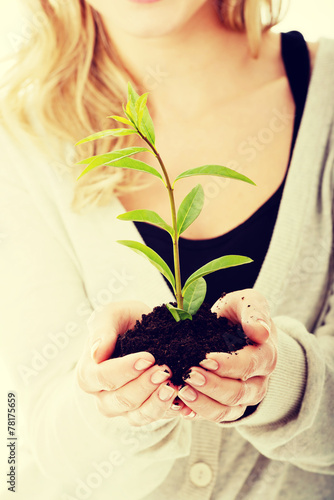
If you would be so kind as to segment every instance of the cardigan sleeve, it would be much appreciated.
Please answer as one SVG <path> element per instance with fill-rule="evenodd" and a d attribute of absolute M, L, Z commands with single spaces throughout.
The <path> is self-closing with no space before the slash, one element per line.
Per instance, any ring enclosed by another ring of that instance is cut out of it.
<path fill-rule="evenodd" d="M 273 319 L 278 330 L 278 363 L 269 380 L 268 392 L 253 414 L 233 423 L 221 425 L 236 427 L 239 433 L 264 455 L 269 458 L 288 462 L 304 470 L 324 474 L 334 474 L 334 430 L 333 426 L 334 398 L 334 294 L 329 297 L 328 310 L 321 326 L 312 333 L 308 332 L 301 322 L 286 316 L 278 316 Z"/>
<path fill-rule="evenodd" d="M 87 336 L 86 315 L 82 315 L 82 306 L 88 302 L 79 264 L 74 262 L 73 251 L 60 217 L 49 218 L 49 212 L 36 203 L 14 166 L 7 163 L 0 170 L 0 273 L 1 277 L 0 298 L 1 307 L 0 322 L 0 347 L 3 359 L 12 377 L 20 405 L 25 439 L 40 469 L 44 475 L 62 485 L 65 492 L 74 496 L 78 482 L 97 470 L 96 466 L 108 472 L 103 484 L 119 500 L 140 499 L 160 485 L 171 469 L 176 458 L 187 455 L 190 447 L 190 428 L 180 418 L 161 420 L 142 427 L 132 427 L 123 416 L 112 419 L 102 416 L 96 408 L 94 396 L 84 393 L 76 384 L 75 369 Z"/>

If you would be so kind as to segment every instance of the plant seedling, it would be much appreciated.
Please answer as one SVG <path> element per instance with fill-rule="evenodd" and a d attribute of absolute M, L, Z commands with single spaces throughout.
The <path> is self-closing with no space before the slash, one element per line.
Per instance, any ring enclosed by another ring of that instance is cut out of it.
<path fill-rule="evenodd" d="M 157 212 L 149 210 L 133 210 L 118 216 L 119 220 L 145 222 L 158 226 L 170 234 L 173 247 L 174 273 L 163 259 L 152 249 L 140 242 L 129 240 L 121 240 L 117 242 L 129 248 L 149 260 L 170 283 L 175 295 L 177 305 L 165 304 L 176 321 L 191 319 L 196 313 L 205 299 L 206 291 L 206 283 L 204 276 L 219 270 L 252 262 L 248 257 L 236 255 L 228 255 L 220 257 L 209 262 L 190 275 L 182 287 L 179 251 L 179 237 L 197 218 L 201 213 L 204 202 L 204 192 L 200 183 L 190 191 L 183 200 L 177 210 L 175 205 L 174 192 L 176 182 L 188 177 L 202 175 L 208 175 L 217 176 L 239 180 L 255 185 L 249 178 L 231 169 L 220 165 L 205 165 L 187 170 L 180 174 L 171 182 L 167 170 L 161 157 L 156 148 L 154 126 L 147 107 L 148 92 L 139 96 L 128 82 L 128 100 L 124 112 L 124 116 L 108 116 L 128 127 L 109 129 L 95 133 L 79 141 L 76 145 L 110 136 L 121 136 L 136 134 L 144 140 L 149 147 L 129 147 L 94 156 L 81 160 L 78 164 L 87 165 L 78 179 L 92 170 L 102 165 L 135 170 L 148 173 L 156 177 L 164 184 L 169 197 L 172 225 L 164 221 Z M 161 167 L 161 174 L 156 168 L 132 157 L 139 152 L 151 152 Z"/>

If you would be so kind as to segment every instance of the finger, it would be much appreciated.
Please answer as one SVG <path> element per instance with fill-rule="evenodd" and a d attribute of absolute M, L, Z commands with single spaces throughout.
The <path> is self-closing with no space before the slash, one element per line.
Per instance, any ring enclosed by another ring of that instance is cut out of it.
<path fill-rule="evenodd" d="M 271 328 L 271 321 L 268 303 L 262 294 L 253 289 L 245 289 L 236 292 L 232 292 L 220 298 L 213 306 L 211 310 L 219 316 L 225 316 L 232 322 L 241 324 L 246 335 L 253 341 L 257 343 L 264 343 L 268 340 Z"/>
<path fill-rule="evenodd" d="M 183 400 L 191 412 L 187 414 L 187 418 L 195 418 L 198 416 L 217 423 L 224 421 L 234 421 L 242 416 L 246 408 L 244 405 L 238 405 L 232 406 L 224 405 L 186 385 L 182 389 L 178 391 L 178 397 Z M 191 397 L 193 401 L 189 401 Z M 194 411 L 194 414 L 190 413 Z"/>
<path fill-rule="evenodd" d="M 161 384 L 140 407 L 135 410 L 128 413 L 127 418 L 132 425 L 141 426 L 167 417 L 167 413 L 170 409 L 174 399 L 177 394 L 177 387 L 169 381 L 167 384 Z M 169 418 L 175 418 L 179 415 L 176 414 Z"/>
<path fill-rule="evenodd" d="M 154 365 L 155 361 L 154 356 L 150 353 L 144 351 L 142 352 L 134 353 L 118 358 L 113 358 L 97 364 L 89 359 L 81 370 L 81 377 L 85 382 L 80 384 L 84 390 L 89 393 L 94 393 L 103 390 L 115 390 L 125 385 L 131 381 L 137 378 L 146 370 Z"/>
<path fill-rule="evenodd" d="M 259 376 L 267 376 L 273 372 L 277 362 L 277 350 L 270 339 L 266 344 L 247 346 L 240 350 L 230 354 L 221 352 L 207 354 L 205 359 L 198 364 L 208 370 L 210 370 L 221 377 L 233 378 L 236 379 L 247 380 L 252 377 Z M 214 366 L 218 368 L 213 369 L 209 367 Z M 216 362 L 213 365 L 212 361 Z"/>
<path fill-rule="evenodd" d="M 167 411 L 166 416 L 168 416 L 171 414 L 175 415 L 176 411 L 178 414 L 178 416 L 181 416 L 186 419 L 194 419 L 196 416 L 196 419 L 201 419 L 203 418 L 199 416 L 180 399 L 179 400 L 178 395 L 174 400 L 169 410 Z M 177 387 L 177 390 L 179 390 L 184 386 L 182 385 L 181 385 Z M 178 408 L 175 408 L 177 404 Z"/>
<path fill-rule="evenodd" d="M 120 301 L 109 304 L 102 311 L 94 311 L 86 323 L 90 334 L 88 342 L 92 359 L 97 363 L 104 361 L 109 359 L 116 346 L 118 334 L 124 333 L 135 325 L 136 321 L 141 319 L 142 315 L 150 312 L 152 310 L 145 304 L 138 301 Z"/>
<path fill-rule="evenodd" d="M 187 406 L 185 406 L 183 410 L 182 412 L 181 410 L 181 415 L 184 419 L 189 420 L 196 420 L 204 418 L 197 414 L 197 413 Z"/>
<path fill-rule="evenodd" d="M 178 397 L 175 397 L 175 398 L 169 409 L 166 413 L 164 418 L 170 418 L 181 415 L 183 410 L 187 407 L 186 406 Z M 179 389 L 182 386 L 178 386 Z M 190 408 L 189 411 L 191 411 Z"/>
<path fill-rule="evenodd" d="M 109 417 L 121 415 L 131 412 L 139 408 L 161 384 L 170 378 L 172 374 L 170 369 L 165 365 L 159 366 L 155 365 L 155 366 L 147 370 L 134 380 L 131 381 L 119 389 L 108 391 L 103 391 L 97 394 L 96 395 L 99 400 L 99 409 L 104 415 Z"/>
<path fill-rule="evenodd" d="M 223 378 L 217 375 L 198 368 L 193 368 L 190 373 L 190 377 L 186 378 L 186 386 L 181 391 L 185 402 L 189 394 L 189 402 L 194 401 L 197 396 L 203 394 L 223 405 L 230 406 L 234 406 L 243 405 L 248 406 L 258 404 L 263 398 L 267 389 L 267 381 L 268 377 L 260 377 L 262 376 L 253 377 L 247 380 L 238 380 L 230 378 Z"/>

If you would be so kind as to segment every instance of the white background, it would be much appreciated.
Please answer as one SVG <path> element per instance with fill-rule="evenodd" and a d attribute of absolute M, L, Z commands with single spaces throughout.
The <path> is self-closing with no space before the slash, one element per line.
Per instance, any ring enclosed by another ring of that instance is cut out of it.
<path fill-rule="evenodd" d="M 301 31 L 307 40 L 312 41 L 316 40 L 322 36 L 334 38 L 334 0 L 320 0 L 308 2 L 305 0 L 291 0 L 288 12 L 283 22 L 275 28 L 275 31 L 288 31 L 294 29 Z M 21 15 L 18 0 L 6 1 L 2 0 L 3 4 L 0 8 L 0 58 L 15 51 L 22 38 L 29 36 L 29 30 L 35 30 L 38 21 L 33 16 Z M 0 358 L 0 475 L 7 472 L 8 468 L 6 461 L 6 410 L 7 392 L 15 389 L 8 374 L 2 365 L 3 361 Z M 2 71 L 6 69 L 6 64 L 2 64 Z M 0 332 L 1 335 L 9 334 L 9 332 Z M 5 485 L 2 482 L 0 489 Z"/>

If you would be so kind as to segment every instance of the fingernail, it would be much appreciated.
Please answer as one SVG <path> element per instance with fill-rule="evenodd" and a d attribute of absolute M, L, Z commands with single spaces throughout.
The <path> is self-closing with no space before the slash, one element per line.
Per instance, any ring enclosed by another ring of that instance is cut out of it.
<path fill-rule="evenodd" d="M 174 403 L 171 405 L 171 409 L 177 411 L 181 409 L 181 406 L 178 404 Z"/>
<path fill-rule="evenodd" d="M 264 321 L 265 320 L 259 319 L 256 321 L 263 326 L 267 331 L 270 335 L 271 328 L 270 330 L 270 326 Z"/>
<path fill-rule="evenodd" d="M 138 359 L 135 364 L 134 367 L 136 370 L 140 371 L 145 369 L 153 365 L 154 363 L 153 361 L 149 361 L 145 359 Z"/>
<path fill-rule="evenodd" d="M 170 375 L 171 374 L 167 371 L 160 370 L 155 372 L 154 372 L 151 377 L 151 381 L 155 384 L 157 384 L 161 383 L 167 379 Z"/>
<path fill-rule="evenodd" d="M 95 361 L 95 356 L 102 339 L 100 338 L 96 340 L 91 347 L 91 356 L 94 361 Z"/>
<path fill-rule="evenodd" d="M 187 415 L 184 416 L 184 418 L 191 419 L 195 417 L 196 415 L 197 414 L 193 411 L 191 411 L 191 413 Z"/>
<path fill-rule="evenodd" d="M 190 373 L 190 381 L 193 385 L 198 386 L 202 386 L 206 383 L 206 379 L 205 378 L 201 373 L 192 371 Z"/>
<path fill-rule="evenodd" d="M 166 401 L 170 399 L 174 394 L 175 390 L 171 387 L 167 385 L 165 385 L 161 387 L 158 394 L 160 399 L 163 401 Z"/>
<path fill-rule="evenodd" d="M 197 397 L 197 393 L 191 388 L 188 386 L 186 386 L 182 388 L 178 393 L 181 397 L 187 401 L 195 401 Z"/>
<path fill-rule="evenodd" d="M 219 366 L 217 362 L 218 361 L 216 361 L 212 359 L 203 359 L 199 364 L 203 367 L 212 370 L 217 370 Z"/>

